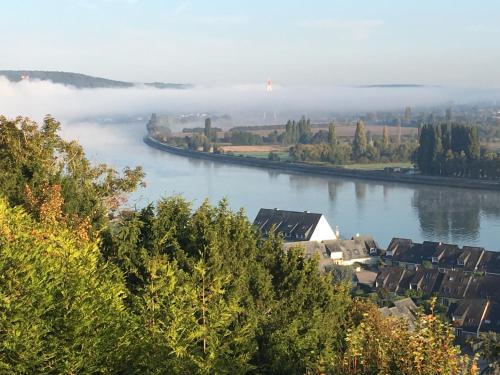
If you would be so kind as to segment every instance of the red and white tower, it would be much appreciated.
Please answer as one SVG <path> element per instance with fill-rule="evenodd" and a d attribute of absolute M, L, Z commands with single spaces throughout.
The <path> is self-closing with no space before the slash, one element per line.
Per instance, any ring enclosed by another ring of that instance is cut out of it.
<path fill-rule="evenodd" d="M 269 80 L 267 80 L 266 87 L 266 91 L 268 92 L 272 92 L 273 88 L 272 87 L 272 82 L 269 78 Z"/>

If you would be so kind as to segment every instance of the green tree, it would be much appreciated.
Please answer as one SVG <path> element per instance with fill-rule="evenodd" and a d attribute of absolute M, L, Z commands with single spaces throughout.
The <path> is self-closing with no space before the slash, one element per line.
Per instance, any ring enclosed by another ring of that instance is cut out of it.
<path fill-rule="evenodd" d="M 204 135 L 209 139 L 211 139 L 211 120 L 208 116 L 205 120 L 204 127 Z"/>
<path fill-rule="evenodd" d="M 389 145 L 389 134 L 387 126 L 384 126 L 383 129 L 383 144 L 386 149 Z"/>
<path fill-rule="evenodd" d="M 137 328 L 124 308 L 123 299 L 126 291 L 117 268 L 103 261 L 96 243 L 80 240 L 69 230 L 58 223 L 37 223 L 21 208 L 9 208 L 4 199 L 0 199 L 0 272 L 2 276 L 0 283 L 0 372 L 12 374 L 18 373 L 71 374 L 115 373 L 126 370 L 131 358 L 129 353 L 132 334 Z"/>
<path fill-rule="evenodd" d="M 144 173 L 140 167 L 133 169 L 125 168 L 122 177 L 113 169 L 104 164 L 93 166 L 86 158 L 81 146 L 74 142 L 68 142 L 59 137 L 60 123 L 47 115 L 41 127 L 27 118 L 18 117 L 12 121 L 0 116 L 0 191 L 11 205 L 23 205 L 27 210 L 37 206 L 34 202 L 42 200 L 47 190 L 56 185 L 60 186 L 60 192 L 64 203 L 61 209 L 64 215 L 77 221 L 88 221 L 95 232 L 103 227 L 107 221 L 108 213 L 119 209 L 126 199 L 126 194 L 134 190 L 141 183 Z"/>
<path fill-rule="evenodd" d="M 357 160 L 362 157 L 365 153 L 367 148 L 367 140 L 366 136 L 365 127 L 363 121 L 359 121 L 357 124 L 355 133 L 352 147 L 353 159 Z"/>
<path fill-rule="evenodd" d="M 331 149 L 334 150 L 336 149 L 337 143 L 336 128 L 334 124 L 332 122 L 329 126 L 328 137 L 328 141 Z"/>

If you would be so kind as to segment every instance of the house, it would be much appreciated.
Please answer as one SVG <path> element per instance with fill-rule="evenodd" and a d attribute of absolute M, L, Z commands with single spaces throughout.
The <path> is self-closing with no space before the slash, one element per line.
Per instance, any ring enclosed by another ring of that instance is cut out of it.
<path fill-rule="evenodd" d="M 460 248 L 456 245 L 450 244 L 446 244 L 439 242 L 425 241 L 421 244 L 415 243 L 408 239 L 393 238 L 386 251 L 385 260 L 388 265 L 397 265 L 415 270 L 424 265 L 433 267 L 443 272 L 448 271 L 461 270 L 465 272 L 483 272 L 487 273 L 500 274 L 500 253 L 486 251 L 484 248 L 467 246 Z"/>
<path fill-rule="evenodd" d="M 437 259 L 433 258 L 437 247 L 440 243 L 434 242 L 426 241 L 421 244 L 412 242 L 411 240 L 394 238 L 391 242 L 386 252 L 386 256 L 390 261 L 391 264 L 415 270 L 425 261 L 430 262 Z"/>
<path fill-rule="evenodd" d="M 330 257 L 336 264 L 348 266 L 357 263 L 362 263 L 366 264 L 371 263 L 376 263 L 378 259 L 379 248 L 371 236 L 356 236 L 349 240 L 335 239 L 337 240 L 327 240 L 323 242 Z"/>
<path fill-rule="evenodd" d="M 321 242 L 327 240 L 338 239 L 338 233 L 335 233 L 324 216 L 324 215 L 316 213 L 311 213 L 307 211 L 301 212 L 276 209 L 266 209 L 262 208 L 258 213 L 254 221 L 254 225 L 259 229 L 263 237 L 268 237 L 271 232 L 277 235 L 281 235 L 285 241 L 289 242 L 304 241 L 314 241 Z"/>
<path fill-rule="evenodd" d="M 456 245 L 444 244 L 440 243 L 436 248 L 436 251 L 432 258 L 433 266 L 441 270 L 461 270 L 465 272 L 473 272 L 477 271 L 481 260 L 483 258 L 485 250 L 483 248 L 466 246 L 461 249 Z"/>
<path fill-rule="evenodd" d="M 320 271 L 324 273 L 328 272 L 335 263 L 330 257 L 329 253 L 327 252 L 324 244 L 316 241 L 301 241 L 299 242 L 287 242 L 283 243 L 283 249 L 285 252 L 290 250 L 292 248 L 299 247 L 303 249 L 305 258 L 311 258 L 317 256 L 319 260 L 319 265 Z"/>
<path fill-rule="evenodd" d="M 494 274 L 486 274 L 482 275 L 475 275 L 470 282 L 466 293 L 465 298 L 472 299 L 486 299 L 500 302 L 500 275 Z"/>
<path fill-rule="evenodd" d="M 396 253 L 403 252 L 405 251 L 412 246 L 412 240 L 408 239 L 397 238 L 393 238 L 390 243 L 386 251 L 386 255 L 388 258 L 392 258 Z"/>
<path fill-rule="evenodd" d="M 412 276 L 413 276 L 412 271 L 399 267 L 383 267 L 379 272 L 376 279 L 375 284 L 376 289 L 383 289 L 392 294 L 395 295 L 399 293 L 404 293 L 405 287 L 404 288 L 405 280 Z"/>
<path fill-rule="evenodd" d="M 357 285 L 362 285 L 371 288 L 375 285 L 375 283 L 377 276 L 377 272 L 362 269 L 360 270 L 355 272 L 355 276 Z"/>
<path fill-rule="evenodd" d="M 380 313 L 386 317 L 393 317 L 401 319 L 406 319 L 408 322 L 410 330 L 413 330 L 415 326 L 416 316 L 418 308 L 417 307 L 411 298 L 406 298 L 394 301 L 394 307 L 385 307 L 379 308 Z"/>
<path fill-rule="evenodd" d="M 438 291 L 439 297 L 441 298 L 443 305 L 448 305 L 458 300 L 465 298 L 470 285 L 474 277 L 470 274 L 462 271 L 448 271 L 444 276 Z"/>
<path fill-rule="evenodd" d="M 488 326 L 491 325 L 491 320 L 486 320 L 488 322 L 482 330 L 482 326 L 489 313 L 490 307 L 490 301 L 483 299 L 465 299 L 456 304 L 450 314 L 453 326 L 455 327 L 455 336 L 463 338 L 478 337 L 481 331 Z"/>
<path fill-rule="evenodd" d="M 411 279 L 409 285 L 409 289 L 417 292 L 421 292 L 423 295 L 428 297 L 431 296 L 437 292 L 444 276 L 444 274 L 435 269 L 431 269 L 419 268 L 415 273 Z"/>

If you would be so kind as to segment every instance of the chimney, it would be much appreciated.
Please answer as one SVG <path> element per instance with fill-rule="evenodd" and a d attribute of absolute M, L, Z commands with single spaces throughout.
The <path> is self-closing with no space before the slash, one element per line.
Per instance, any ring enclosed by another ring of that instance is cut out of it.
<path fill-rule="evenodd" d="M 340 237 L 339 226 L 337 225 L 335 230 L 335 234 L 338 240 Z"/>

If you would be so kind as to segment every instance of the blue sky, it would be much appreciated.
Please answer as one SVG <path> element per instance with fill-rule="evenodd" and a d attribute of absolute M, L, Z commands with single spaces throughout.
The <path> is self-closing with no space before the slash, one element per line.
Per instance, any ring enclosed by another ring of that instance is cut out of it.
<path fill-rule="evenodd" d="M 278 1 L 225 1 L 93 0 L 0 0 L 0 69 L 29 69 L 73 71 L 117 79 L 136 81 L 165 81 L 225 85 L 263 82 L 269 78 L 282 85 L 308 85 L 319 86 L 406 82 L 467 87 L 500 87 L 500 2 L 491 0 L 473 1 L 424 0 Z"/>

